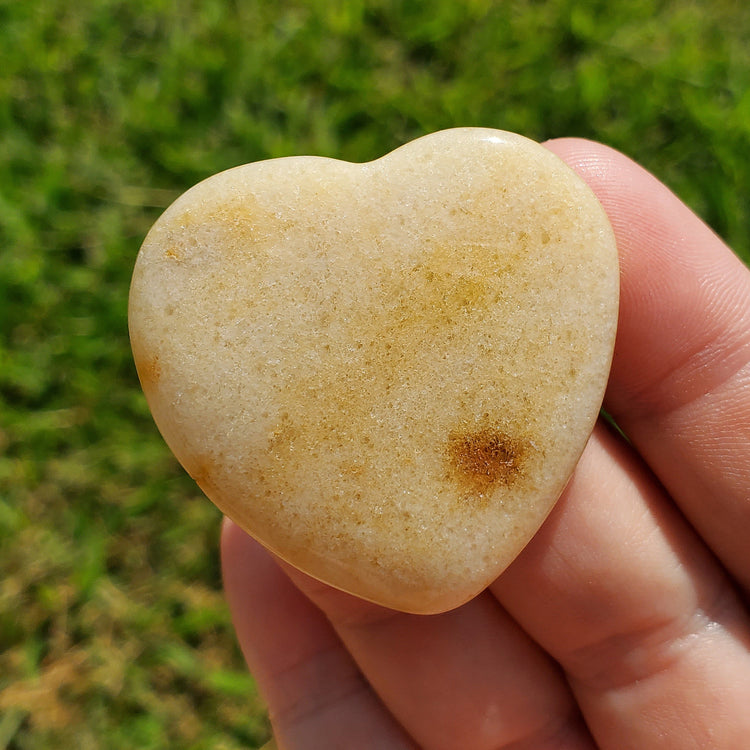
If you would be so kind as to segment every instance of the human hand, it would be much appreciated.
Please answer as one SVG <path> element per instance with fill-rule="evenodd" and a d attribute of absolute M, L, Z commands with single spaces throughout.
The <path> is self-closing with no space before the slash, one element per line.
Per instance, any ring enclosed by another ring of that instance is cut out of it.
<path fill-rule="evenodd" d="M 422 616 L 393 612 L 328 587 L 278 561 L 228 521 L 221 542 L 225 586 L 240 644 L 268 704 L 279 748 L 468 750 L 705 749 L 741 750 L 750 744 L 750 272 L 702 222 L 659 182 L 621 154 L 594 143 L 564 138 L 547 144 L 592 186 L 610 217 L 619 245 L 622 287 L 619 329 L 605 405 L 632 444 L 602 423 L 598 424 L 569 484 L 550 517 L 514 563 L 486 591 L 462 607 L 442 615 Z"/>

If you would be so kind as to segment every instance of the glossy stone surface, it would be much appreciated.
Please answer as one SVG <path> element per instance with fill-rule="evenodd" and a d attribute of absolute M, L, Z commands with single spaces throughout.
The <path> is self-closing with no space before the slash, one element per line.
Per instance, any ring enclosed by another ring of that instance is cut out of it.
<path fill-rule="evenodd" d="M 376 161 L 360 165 L 316 157 L 294 157 L 250 164 L 216 175 L 188 191 L 165 212 L 147 236 L 136 263 L 130 297 L 130 333 L 138 372 L 157 425 L 182 465 L 220 509 L 280 556 L 319 579 L 380 604 L 426 614 L 455 607 L 478 593 L 511 562 L 543 522 L 574 469 L 597 417 L 609 370 L 617 320 L 618 270 L 614 238 L 605 214 L 589 189 L 566 165 L 540 145 L 519 136 L 495 130 L 465 128 L 439 132 L 417 140 Z"/>

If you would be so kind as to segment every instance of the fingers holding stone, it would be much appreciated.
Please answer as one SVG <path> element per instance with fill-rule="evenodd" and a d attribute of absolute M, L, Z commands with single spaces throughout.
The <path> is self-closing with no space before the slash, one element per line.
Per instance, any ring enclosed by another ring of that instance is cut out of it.
<path fill-rule="evenodd" d="M 500 747 L 586 749 L 594 747 L 564 679 L 556 666 L 487 593 L 450 612 L 429 616 L 406 614 L 371 604 L 329 587 L 289 567 L 283 566 L 295 583 L 321 608 L 373 687 L 396 718 L 424 750 L 451 750 L 458 747 L 476 750 L 495 750 Z"/>
<path fill-rule="evenodd" d="M 592 750 L 594 746 L 566 684 L 555 664 L 524 634 L 488 593 L 455 611 L 437 616 L 408 615 L 374 605 L 329 587 L 276 560 L 236 526 L 227 521 L 221 543 L 225 585 L 240 643 L 268 703 L 277 735 L 285 747 L 351 747 L 411 748 L 411 736 L 423 750 L 463 747 L 491 750 L 502 747 Z"/>
<path fill-rule="evenodd" d="M 621 292 L 619 326 L 612 369 L 605 404 L 684 513 L 739 582 L 750 592 L 750 557 L 747 553 L 747 540 L 750 529 L 750 297 L 750 273 L 713 232 L 653 176 L 622 155 L 599 144 L 573 139 L 563 139 L 546 144 L 590 184 L 609 216 L 618 242 L 621 271 Z"/>
<path fill-rule="evenodd" d="M 292 584 L 269 554 L 235 525 L 227 520 L 222 533 L 222 562 L 225 588 L 240 646 L 266 700 L 279 747 L 288 750 L 327 750 L 334 747 L 373 749 L 416 750 L 415 745 L 380 702 L 322 614 Z"/>
<path fill-rule="evenodd" d="M 493 584 L 492 591 L 523 628 L 562 665 L 595 738 L 601 748 L 662 748 L 666 736 L 675 748 L 740 747 L 750 731 L 746 708 L 750 687 L 750 622 L 727 576 L 627 445 L 601 426 L 590 441 L 572 481 L 548 521 L 510 568 Z"/>

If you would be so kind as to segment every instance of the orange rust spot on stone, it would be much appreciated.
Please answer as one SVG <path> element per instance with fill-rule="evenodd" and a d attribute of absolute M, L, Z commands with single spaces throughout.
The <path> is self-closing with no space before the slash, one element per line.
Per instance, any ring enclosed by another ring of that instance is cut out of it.
<path fill-rule="evenodd" d="M 146 357 L 138 357 L 136 361 L 136 367 L 142 387 L 145 390 L 150 387 L 156 385 L 161 377 L 162 369 L 158 354 Z"/>
<path fill-rule="evenodd" d="M 450 469 L 450 476 L 469 494 L 482 496 L 499 484 L 507 485 L 517 478 L 521 471 L 523 462 L 528 449 L 528 443 L 523 440 L 515 439 L 496 427 L 485 427 L 473 431 L 459 430 L 452 432 L 449 436 L 447 447 L 447 457 Z"/>

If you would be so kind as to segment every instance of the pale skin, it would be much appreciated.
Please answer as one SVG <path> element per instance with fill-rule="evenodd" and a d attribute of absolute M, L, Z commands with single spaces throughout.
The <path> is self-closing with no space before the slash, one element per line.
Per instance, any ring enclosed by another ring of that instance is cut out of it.
<path fill-rule="evenodd" d="M 278 746 L 285 750 L 383 749 L 464 750 L 705 750 L 750 748 L 750 272 L 710 229 L 655 178 L 621 154 L 589 141 L 562 139 L 546 143 L 592 187 L 610 217 L 617 238 L 621 265 L 621 307 L 615 354 L 604 405 L 630 439 L 629 444 L 602 422 L 598 425 L 565 492 L 544 525 L 510 567 L 488 589 L 458 610 L 429 617 L 393 612 L 328 587 L 279 562 L 227 520 L 221 541 L 225 587 L 240 645 L 268 705 Z"/>

